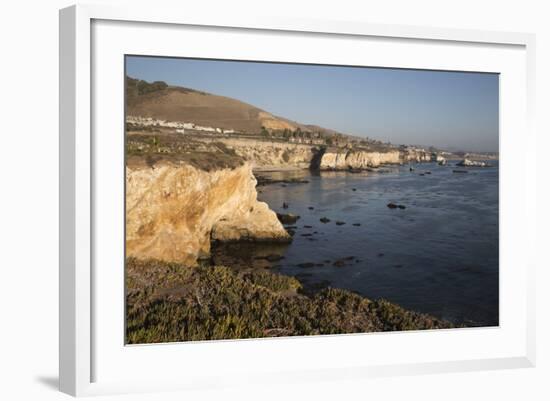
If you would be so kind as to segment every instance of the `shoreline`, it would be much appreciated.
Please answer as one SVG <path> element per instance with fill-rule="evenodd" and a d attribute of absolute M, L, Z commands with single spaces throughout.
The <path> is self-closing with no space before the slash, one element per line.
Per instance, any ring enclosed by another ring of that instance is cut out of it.
<path fill-rule="evenodd" d="M 372 300 L 347 290 L 329 287 L 308 295 L 304 292 L 302 283 L 295 277 L 272 272 L 267 269 L 253 269 L 238 271 L 226 266 L 205 266 L 189 267 L 176 263 L 128 258 L 125 264 L 127 281 L 126 312 L 127 323 L 126 340 L 131 344 L 170 342 L 293 336 L 441 329 L 462 327 L 432 316 L 407 309 L 383 299 Z M 166 324 L 177 320 L 177 324 Z"/>
<path fill-rule="evenodd" d="M 306 170 L 310 170 L 310 168 L 308 167 L 301 167 L 288 165 L 286 166 L 253 166 L 252 170 L 254 174 L 255 173 L 259 173 L 284 172 L 289 172 Z"/>

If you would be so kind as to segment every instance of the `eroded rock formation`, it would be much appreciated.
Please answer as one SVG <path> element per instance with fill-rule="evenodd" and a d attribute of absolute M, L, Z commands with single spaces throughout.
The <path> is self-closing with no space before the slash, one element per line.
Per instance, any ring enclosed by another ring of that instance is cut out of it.
<path fill-rule="evenodd" d="M 281 167 L 309 168 L 316 156 L 320 151 L 319 147 L 308 145 L 288 143 L 289 142 L 267 141 L 250 139 L 228 138 L 216 138 L 214 139 L 204 138 L 199 139 L 205 142 L 213 141 L 222 143 L 243 159 L 250 162 L 254 168 L 263 167 L 272 167 L 276 168 Z"/>
<path fill-rule="evenodd" d="M 126 168 L 126 253 L 130 256 L 180 262 L 189 265 L 196 265 L 198 258 L 209 256 L 211 239 L 226 241 L 248 240 L 253 241 L 289 241 L 290 237 L 268 205 L 257 200 L 256 183 L 250 164 L 246 164 L 230 169 L 222 169 L 208 172 L 186 164 L 178 165 L 164 165 L 153 168 Z"/>
<path fill-rule="evenodd" d="M 400 152 L 397 150 L 391 150 L 384 152 L 362 150 L 334 148 L 330 148 L 325 151 L 321 158 L 319 168 L 322 170 L 334 170 L 357 169 L 362 169 L 376 167 L 386 164 L 396 164 L 400 163 Z"/>

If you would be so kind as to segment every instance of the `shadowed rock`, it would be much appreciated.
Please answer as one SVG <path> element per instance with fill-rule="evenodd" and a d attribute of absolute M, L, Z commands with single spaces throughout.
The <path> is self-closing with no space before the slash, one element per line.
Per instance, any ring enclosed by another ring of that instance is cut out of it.
<path fill-rule="evenodd" d="M 300 220 L 300 216 L 289 213 L 290 214 L 285 214 L 277 213 L 277 217 L 282 224 L 292 224 L 296 223 L 299 218 Z"/>

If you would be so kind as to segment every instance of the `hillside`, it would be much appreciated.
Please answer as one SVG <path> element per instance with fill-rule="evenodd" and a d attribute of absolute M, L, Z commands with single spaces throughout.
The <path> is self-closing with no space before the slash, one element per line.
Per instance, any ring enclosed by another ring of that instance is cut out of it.
<path fill-rule="evenodd" d="M 235 99 L 216 95 L 188 88 L 167 85 L 164 81 L 157 81 L 152 83 L 127 77 L 126 82 L 126 95 L 127 115 L 145 117 L 168 121 L 191 122 L 198 125 L 214 127 L 224 129 L 231 129 L 245 133 L 260 133 L 263 127 L 270 131 L 294 130 L 299 129 L 303 131 L 318 132 L 322 135 L 334 135 L 335 131 L 312 125 L 306 125 L 275 116 L 268 112 L 251 105 Z"/>
<path fill-rule="evenodd" d="M 260 132 L 263 127 L 272 130 L 296 129 L 298 125 L 286 120 L 276 117 L 265 111 L 253 106 L 235 99 L 211 94 L 183 87 L 169 86 L 160 80 L 151 84 L 128 77 L 126 81 L 127 107 L 127 115 L 139 116 L 172 121 L 192 122 L 198 125 L 215 127 L 225 129 L 233 129 L 238 131 L 254 133 Z"/>

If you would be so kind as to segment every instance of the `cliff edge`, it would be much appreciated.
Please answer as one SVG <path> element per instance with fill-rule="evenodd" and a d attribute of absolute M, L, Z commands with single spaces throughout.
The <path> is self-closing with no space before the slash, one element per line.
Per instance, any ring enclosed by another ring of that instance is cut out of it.
<path fill-rule="evenodd" d="M 168 261 L 176 261 L 189 266 L 196 265 L 199 258 L 207 257 L 210 252 L 210 243 L 212 239 L 222 241 L 290 241 L 291 238 L 267 204 L 257 200 L 256 181 L 249 162 L 237 167 L 207 171 L 186 163 L 181 165 L 166 164 L 151 168 L 126 168 L 126 253 L 128 257 L 151 258 Z"/>

